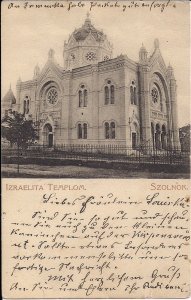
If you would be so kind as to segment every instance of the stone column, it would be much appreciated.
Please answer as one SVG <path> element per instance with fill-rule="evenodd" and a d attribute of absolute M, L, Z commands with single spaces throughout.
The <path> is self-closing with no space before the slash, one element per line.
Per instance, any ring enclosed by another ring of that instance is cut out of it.
<path fill-rule="evenodd" d="M 23 109 L 21 105 L 20 92 L 21 94 L 21 86 L 22 82 L 20 78 L 19 78 L 16 85 L 16 111 L 20 112 L 18 113 L 23 113 L 22 109 Z"/>
<path fill-rule="evenodd" d="M 90 131 L 90 129 L 89 127 L 88 134 L 89 135 L 88 139 L 92 139 L 94 141 L 92 142 L 98 144 L 100 143 L 99 128 L 99 76 L 98 65 L 92 65 L 91 68 L 91 77 L 92 79 L 91 92 L 88 98 L 89 98 L 89 106 L 91 102 L 91 114 L 92 118 L 91 119 L 91 123 L 89 124 L 92 129 L 92 131 Z M 92 132 L 92 138 L 90 135 L 91 133 Z M 91 96 L 91 100 L 90 98 Z"/>
<path fill-rule="evenodd" d="M 177 109 L 177 90 L 176 79 L 175 81 L 173 70 L 171 66 L 170 66 L 168 71 L 171 71 L 169 75 L 170 75 L 170 96 L 171 110 L 171 114 L 172 126 L 171 131 L 172 129 L 172 145 L 175 149 L 176 148 L 180 149 L 180 145 L 179 134 L 178 126 Z"/>

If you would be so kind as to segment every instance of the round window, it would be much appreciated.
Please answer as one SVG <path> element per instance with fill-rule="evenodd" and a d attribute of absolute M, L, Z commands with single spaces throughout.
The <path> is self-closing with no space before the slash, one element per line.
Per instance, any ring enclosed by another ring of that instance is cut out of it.
<path fill-rule="evenodd" d="M 88 52 L 86 55 L 86 59 L 90 61 L 93 60 L 97 59 L 96 58 L 96 54 L 93 52 Z"/>
<path fill-rule="evenodd" d="M 53 105 L 54 104 L 58 101 L 58 93 L 56 89 L 57 88 L 50 88 L 47 93 L 47 101 L 48 103 Z"/>
<path fill-rule="evenodd" d="M 152 87 L 151 94 L 153 103 L 157 103 L 158 101 L 159 95 L 158 90 L 154 87 L 153 89 Z"/>
<path fill-rule="evenodd" d="M 104 61 L 105 61 L 109 60 L 109 56 L 105 55 L 104 57 Z"/>

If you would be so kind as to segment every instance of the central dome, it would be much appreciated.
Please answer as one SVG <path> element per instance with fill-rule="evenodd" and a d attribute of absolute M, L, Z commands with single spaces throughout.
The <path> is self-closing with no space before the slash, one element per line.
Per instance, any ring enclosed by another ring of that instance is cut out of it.
<path fill-rule="evenodd" d="M 74 31 L 73 35 L 77 42 L 78 41 L 82 41 L 86 39 L 90 33 L 92 34 L 96 41 L 101 42 L 99 41 L 104 41 L 105 36 L 104 36 L 103 32 L 98 30 L 91 24 L 91 21 L 88 16 L 85 21 L 85 22 L 82 27 Z"/>
<path fill-rule="evenodd" d="M 64 65 L 65 69 L 71 69 L 81 67 L 86 65 L 95 64 L 101 61 L 111 59 L 112 57 L 112 46 L 109 42 L 106 35 L 101 31 L 96 29 L 92 24 L 88 14 L 83 25 L 79 28 L 75 30 L 70 36 L 67 42 L 64 43 Z"/>

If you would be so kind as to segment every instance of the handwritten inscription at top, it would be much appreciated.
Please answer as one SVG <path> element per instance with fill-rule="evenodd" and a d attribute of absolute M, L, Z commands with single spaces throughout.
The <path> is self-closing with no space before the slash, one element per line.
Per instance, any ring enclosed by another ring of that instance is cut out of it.
<path fill-rule="evenodd" d="M 87 188 L 87 191 L 52 191 L 48 190 L 28 192 L 35 195 L 28 206 L 26 198 L 26 191 L 19 191 L 19 195 L 12 196 L 12 205 L 8 211 L 4 211 L 3 219 L 6 224 L 6 244 L 9 244 L 10 250 L 7 254 L 8 268 L 4 267 L 6 274 L 6 295 L 12 297 L 16 295 L 20 297 L 63 297 L 67 298 L 84 297 L 94 298 L 115 297 L 131 298 L 140 297 L 159 297 L 163 295 L 182 297 L 188 295 L 188 253 L 190 236 L 189 231 L 189 204 L 183 194 L 179 192 L 172 195 L 167 195 L 160 192 L 142 192 L 138 197 L 136 191 L 126 192 L 119 194 L 114 192 L 96 193 Z M 25 195 L 21 200 L 21 194 Z M 10 213 L 12 209 L 14 213 Z"/>
<path fill-rule="evenodd" d="M 178 7 L 176 1 L 169 0 L 163 1 L 158 0 L 150 1 L 145 1 L 139 0 L 141 1 L 127 1 L 129 2 L 121 1 L 85 1 L 87 2 L 79 1 L 55 1 L 43 3 L 44 2 L 39 2 L 34 3 L 33 1 L 23 1 L 23 3 L 10 2 L 7 6 L 8 9 L 19 9 L 21 8 L 26 10 L 27 9 L 43 9 L 41 8 L 50 9 L 55 9 L 57 8 L 64 9 L 67 11 L 72 11 L 76 9 L 82 9 L 84 8 L 90 11 L 94 11 L 96 9 L 115 9 L 124 12 L 129 10 L 130 9 L 147 9 L 150 11 L 158 9 L 157 10 L 161 13 L 170 8 L 174 8 Z"/>

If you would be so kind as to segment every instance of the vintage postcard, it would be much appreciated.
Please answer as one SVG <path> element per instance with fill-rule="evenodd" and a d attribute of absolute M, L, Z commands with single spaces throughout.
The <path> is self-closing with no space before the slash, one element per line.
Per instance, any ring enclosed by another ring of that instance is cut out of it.
<path fill-rule="evenodd" d="M 1 2 L 2 22 L 2 97 L 1 101 L 2 155 L 2 266 L 3 299 L 15 299 L 124 298 L 188 298 L 190 294 L 190 194 L 189 189 L 190 163 L 190 1 L 155 0 L 119 1 L 8 1 Z"/>

